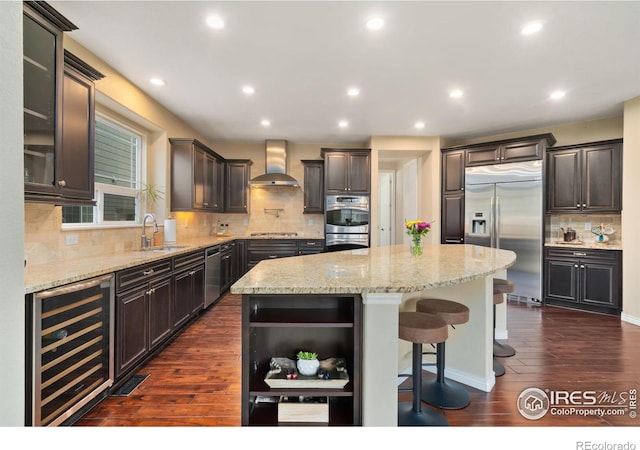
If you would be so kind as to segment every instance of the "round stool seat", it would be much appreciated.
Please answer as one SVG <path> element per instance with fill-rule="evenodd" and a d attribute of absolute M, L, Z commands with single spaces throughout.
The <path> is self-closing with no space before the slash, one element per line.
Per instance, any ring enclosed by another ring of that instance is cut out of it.
<path fill-rule="evenodd" d="M 514 283 L 506 279 L 494 278 L 493 281 L 493 291 L 494 295 L 497 294 L 504 294 L 513 293 L 515 289 Z"/>
<path fill-rule="evenodd" d="M 500 293 L 494 293 L 493 298 L 493 304 L 495 305 L 500 304 L 504 302 L 504 294 Z"/>
<path fill-rule="evenodd" d="M 433 314 L 429 314 L 420 312 L 399 312 L 399 338 L 406 341 L 414 343 L 437 343 L 444 342 L 448 336 L 448 324 L 442 319 Z"/>
<path fill-rule="evenodd" d="M 435 380 L 423 382 L 422 393 L 421 397 L 424 402 L 443 409 L 460 409 L 466 407 L 470 402 L 470 395 L 464 386 L 454 381 L 445 378 L 445 343 L 438 343 L 436 355 L 437 360 L 436 365 L 437 367 Z M 424 313 L 434 314 L 442 319 L 450 325 L 454 325 L 463 324 L 469 321 L 469 308 L 461 303 L 449 300 L 434 298 L 425 298 L 416 301 L 416 311 Z"/>
<path fill-rule="evenodd" d="M 435 314 L 445 321 L 447 324 L 454 325 L 463 324 L 469 321 L 469 309 L 467 306 L 457 302 L 443 299 L 430 298 L 426 298 L 417 301 L 416 306 L 416 311 L 419 312 Z"/>
<path fill-rule="evenodd" d="M 412 387 L 413 399 L 411 403 L 407 402 L 399 403 L 398 408 L 398 426 L 448 426 L 448 421 L 442 413 L 432 408 L 422 408 L 420 394 L 422 390 L 422 344 L 427 343 L 442 345 L 448 336 L 448 325 L 444 320 L 433 314 L 418 312 L 399 312 L 399 338 L 406 341 L 412 342 Z"/>

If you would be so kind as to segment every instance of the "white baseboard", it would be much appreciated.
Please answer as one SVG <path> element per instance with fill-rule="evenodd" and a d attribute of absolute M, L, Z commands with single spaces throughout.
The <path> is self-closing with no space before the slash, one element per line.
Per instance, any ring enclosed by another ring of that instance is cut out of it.
<path fill-rule="evenodd" d="M 495 338 L 499 340 L 507 340 L 508 338 L 508 330 L 497 330 L 496 328 L 495 334 Z"/>
<path fill-rule="evenodd" d="M 636 317 L 623 313 L 621 315 L 621 321 L 622 321 L 633 324 L 633 325 L 640 326 L 640 318 Z"/>

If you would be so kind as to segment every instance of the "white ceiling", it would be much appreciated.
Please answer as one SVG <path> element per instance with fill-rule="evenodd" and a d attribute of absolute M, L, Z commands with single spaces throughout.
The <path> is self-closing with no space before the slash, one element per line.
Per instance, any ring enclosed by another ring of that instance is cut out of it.
<path fill-rule="evenodd" d="M 68 34 L 209 139 L 254 141 L 275 138 L 304 142 L 364 142 L 372 135 L 439 135 L 453 140 L 621 115 L 623 102 L 640 94 L 640 1 L 537 2 L 331 1 L 240 2 L 172 1 L 53 1 L 49 3 L 80 28 Z M 385 28 L 375 33 L 365 28 L 365 20 L 375 14 L 385 17 Z M 533 20 L 543 21 L 543 31 L 527 37 L 519 33 L 524 24 Z M 214 12 L 226 20 L 225 29 L 216 31 L 206 26 L 205 18 Z M 566 97 L 559 101 L 549 100 L 549 94 L 556 89 L 566 89 Z M 464 97 L 452 100 L 447 93 L 455 87 L 464 90 Z M 353 99 L 345 94 L 349 86 L 359 86 L 361 95 Z M 155 87 L 148 82 L 153 76 L 166 80 L 166 87 Z M 255 86 L 255 94 L 248 97 L 240 91 L 244 84 Z M 269 129 L 259 125 L 263 117 L 272 121 Z M 348 120 L 349 128 L 337 127 L 338 120 Z M 413 127 L 418 119 L 426 124 L 421 131 Z"/>

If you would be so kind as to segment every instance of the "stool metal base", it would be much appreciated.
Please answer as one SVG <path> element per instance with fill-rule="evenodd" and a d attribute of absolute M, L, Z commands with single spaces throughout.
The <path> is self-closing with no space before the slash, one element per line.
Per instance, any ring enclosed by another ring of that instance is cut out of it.
<path fill-rule="evenodd" d="M 441 413 L 428 407 L 421 408 L 420 412 L 415 410 L 412 403 L 404 402 L 398 404 L 398 426 L 449 426 L 449 423 L 445 416 Z"/>
<path fill-rule="evenodd" d="M 494 339 L 493 344 L 493 355 L 499 357 L 510 357 L 516 355 L 516 350 L 508 344 L 504 344 Z"/>
<path fill-rule="evenodd" d="M 435 381 L 423 381 L 422 392 L 421 398 L 425 402 L 431 405 L 436 406 L 442 409 L 462 409 L 469 405 L 470 401 L 470 394 L 460 383 L 445 379 L 441 382 Z"/>
<path fill-rule="evenodd" d="M 506 371 L 504 365 L 494 359 L 493 362 L 493 369 L 496 377 L 499 377 L 504 375 Z"/>

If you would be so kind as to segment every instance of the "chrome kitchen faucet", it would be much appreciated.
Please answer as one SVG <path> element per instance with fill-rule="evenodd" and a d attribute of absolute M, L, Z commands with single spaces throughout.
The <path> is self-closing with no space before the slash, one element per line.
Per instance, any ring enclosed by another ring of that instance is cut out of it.
<path fill-rule="evenodd" d="M 147 238 L 146 233 L 146 223 L 148 218 L 151 218 L 153 221 L 153 233 L 158 233 L 158 226 L 155 218 L 153 214 L 147 212 L 143 219 L 142 225 L 141 248 L 143 249 L 151 247 L 152 238 Z"/>

